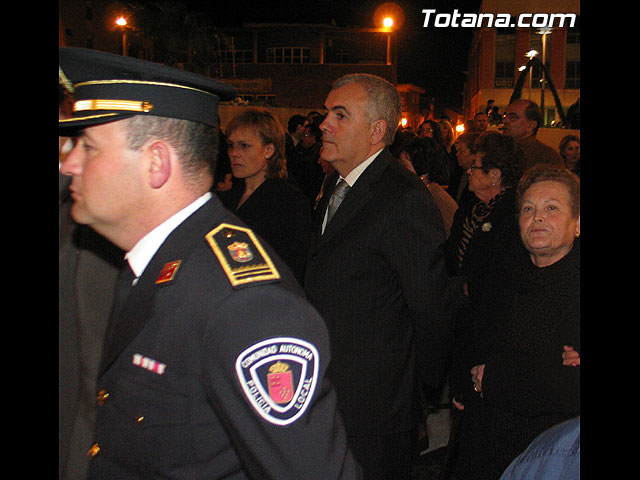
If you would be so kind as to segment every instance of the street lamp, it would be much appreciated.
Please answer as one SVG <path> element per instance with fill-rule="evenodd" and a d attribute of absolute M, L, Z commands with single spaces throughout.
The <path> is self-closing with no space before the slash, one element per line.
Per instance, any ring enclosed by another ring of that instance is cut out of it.
<path fill-rule="evenodd" d="M 383 20 L 383 29 L 387 31 L 387 39 L 386 60 L 386 64 L 391 66 L 391 36 L 392 28 L 394 24 L 393 18 L 389 17 L 385 17 Z"/>
<path fill-rule="evenodd" d="M 538 51 L 534 49 L 531 50 L 525 53 L 525 56 L 530 60 L 538 55 Z M 530 68 L 529 71 L 529 100 L 531 100 L 532 92 L 532 68 Z"/>
<path fill-rule="evenodd" d="M 544 92 L 546 84 L 545 65 L 546 67 L 546 36 L 552 32 L 552 28 L 543 28 L 536 32 L 542 36 L 542 66 L 543 64 L 542 73 L 542 83 L 541 88 L 540 107 L 543 114 L 543 125 L 546 125 L 547 121 L 547 115 L 546 111 L 544 107 Z"/>
<path fill-rule="evenodd" d="M 125 27 L 127 26 L 127 20 L 124 16 L 120 16 L 115 20 L 116 25 L 122 28 L 122 51 L 123 56 L 127 56 L 127 38 L 126 31 Z"/>
<path fill-rule="evenodd" d="M 404 13 L 402 7 L 395 3 L 391 2 L 384 2 L 377 7 L 373 15 L 374 23 L 381 32 L 385 32 L 387 35 L 387 47 L 386 64 L 391 66 L 391 37 L 394 31 L 399 29 L 402 25 L 404 20 Z"/>

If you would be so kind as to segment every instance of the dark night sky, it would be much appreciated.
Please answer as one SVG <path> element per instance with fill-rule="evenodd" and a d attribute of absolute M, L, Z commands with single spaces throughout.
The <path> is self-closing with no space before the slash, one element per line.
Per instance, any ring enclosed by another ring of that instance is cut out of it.
<path fill-rule="evenodd" d="M 395 2 L 404 10 L 405 20 L 398 34 L 398 83 L 413 83 L 425 88 L 427 96 L 433 96 L 439 104 L 461 105 L 465 77 L 463 73 L 467 68 L 467 54 L 473 30 L 469 28 L 423 28 L 424 16 L 422 9 L 435 9 L 437 13 L 452 13 L 455 7 L 461 13 L 477 13 L 481 0 L 399 0 Z M 210 13 L 215 24 L 219 26 L 239 26 L 243 23 L 329 23 L 333 20 L 339 26 L 374 27 L 374 11 L 384 1 L 340 0 L 273 0 L 267 1 L 227 0 L 223 2 L 211 0 L 183 0 L 193 7 L 198 6 Z"/>

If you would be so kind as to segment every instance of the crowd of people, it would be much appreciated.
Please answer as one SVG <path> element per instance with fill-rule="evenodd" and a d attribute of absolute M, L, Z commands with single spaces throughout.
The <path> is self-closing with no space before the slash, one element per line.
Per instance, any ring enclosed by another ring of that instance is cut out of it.
<path fill-rule="evenodd" d="M 216 110 L 204 117 L 200 106 L 205 95 L 223 99 L 233 93 L 213 80 L 132 59 L 124 64 L 105 54 L 61 48 L 61 68 L 79 88 L 73 93 L 78 101 L 101 94 L 119 95 L 118 78 L 138 78 L 141 90 L 159 107 L 157 116 L 103 107 L 60 111 L 60 134 L 78 139 L 61 161 L 60 234 L 61 307 L 60 414 L 60 478 L 224 478 L 235 473 L 237 478 L 410 479 L 421 436 L 425 401 L 447 391 L 458 419 L 452 479 L 497 480 L 540 433 L 580 416 L 580 179 L 580 137 L 564 137 L 557 150 L 537 140 L 541 109 L 529 100 L 516 100 L 505 108 L 501 131 L 489 129 L 495 109 L 474 116 L 474 131 L 457 136 L 448 120 L 425 120 L 415 132 L 398 129 L 402 100 L 393 84 L 369 74 L 350 74 L 336 80 L 324 101 L 324 111 L 292 116 L 285 127 L 269 109 L 248 107 L 219 130 Z M 92 272 L 79 276 L 84 251 L 100 258 Z M 112 76 L 102 86 L 86 64 Z M 159 83 L 189 86 L 168 94 Z M 86 290 L 87 277 L 105 283 Z M 171 104 L 173 93 L 184 95 L 179 106 Z M 94 329 L 87 335 L 85 315 Z"/>

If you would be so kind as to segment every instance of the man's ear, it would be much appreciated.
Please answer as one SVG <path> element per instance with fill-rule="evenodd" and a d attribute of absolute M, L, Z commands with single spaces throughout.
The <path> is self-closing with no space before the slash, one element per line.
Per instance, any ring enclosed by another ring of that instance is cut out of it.
<path fill-rule="evenodd" d="M 371 144 L 374 145 L 382 141 L 385 135 L 387 128 L 387 124 L 385 120 L 380 119 L 375 121 L 371 125 Z"/>
<path fill-rule="evenodd" d="M 149 183 L 151 187 L 155 189 L 160 188 L 167 182 L 171 174 L 171 159 L 172 151 L 167 144 L 161 141 L 156 141 L 148 147 L 149 163 Z"/>

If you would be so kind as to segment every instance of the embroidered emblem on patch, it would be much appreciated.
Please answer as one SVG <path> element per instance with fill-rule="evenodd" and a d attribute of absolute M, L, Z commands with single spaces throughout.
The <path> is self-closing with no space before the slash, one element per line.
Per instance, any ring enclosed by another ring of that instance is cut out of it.
<path fill-rule="evenodd" d="M 236 360 L 236 372 L 241 385 L 250 403 L 265 420 L 277 425 L 287 425 L 294 422 L 303 415 L 310 402 L 317 384 L 320 359 L 316 348 L 311 344 L 300 339 L 281 337 L 264 341 L 250 347 L 241 353 Z"/>
<path fill-rule="evenodd" d="M 239 263 L 243 263 L 250 262 L 254 258 L 253 254 L 250 249 L 248 244 L 244 242 L 235 242 L 230 245 L 227 248 L 233 260 Z"/>

